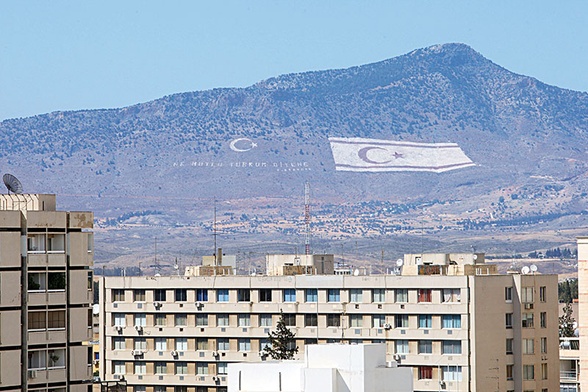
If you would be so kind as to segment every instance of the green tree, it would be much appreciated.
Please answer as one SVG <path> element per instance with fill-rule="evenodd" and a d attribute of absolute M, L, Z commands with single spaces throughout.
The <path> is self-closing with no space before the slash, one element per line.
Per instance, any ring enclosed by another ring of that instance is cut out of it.
<path fill-rule="evenodd" d="M 572 316 L 573 311 L 571 303 L 568 302 L 563 309 L 563 315 L 559 317 L 559 337 L 574 337 L 574 326 L 575 320 Z"/>
<path fill-rule="evenodd" d="M 298 348 L 295 343 L 295 335 L 285 324 L 283 312 L 280 310 L 280 318 L 276 326 L 276 330 L 268 333 L 269 344 L 264 350 L 272 359 L 279 360 L 291 360 L 298 351 Z"/>

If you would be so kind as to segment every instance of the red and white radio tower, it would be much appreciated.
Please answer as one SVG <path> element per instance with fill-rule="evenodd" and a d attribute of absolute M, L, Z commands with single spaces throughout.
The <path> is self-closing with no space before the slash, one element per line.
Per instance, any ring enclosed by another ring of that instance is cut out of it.
<path fill-rule="evenodd" d="M 304 198 L 305 204 L 305 254 L 310 256 L 310 185 L 308 181 L 305 184 L 305 200 Z"/>

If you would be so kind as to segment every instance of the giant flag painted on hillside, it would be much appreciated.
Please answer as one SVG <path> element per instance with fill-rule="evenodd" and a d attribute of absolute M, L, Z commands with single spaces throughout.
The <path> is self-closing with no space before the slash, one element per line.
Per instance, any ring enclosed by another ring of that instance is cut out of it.
<path fill-rule="evenodd" d="M 341 171 L 367 172 L 414 171 L 432 172 L 439 173 L 475 165 L 456 143 L 427 143 L 405 142 L 376 139 L 328 137 L 335 163 L 336 170 Z"/>

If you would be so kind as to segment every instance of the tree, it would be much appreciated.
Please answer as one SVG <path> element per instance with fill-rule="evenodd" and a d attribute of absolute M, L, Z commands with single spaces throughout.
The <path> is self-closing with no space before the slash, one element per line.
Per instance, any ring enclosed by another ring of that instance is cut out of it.
<path fill-rule="evenodd" d="M 563 315 L 559 317 L 559 337 L 574 337 L 574 333 L 575 331 L 574 326 L 575 320 L 572 316 L 573 312 L 571 302 L 567 302 L 563 309 Z"/>
<path fill-rule="evenodd" d="M 295 334 L 289 329 L 288 329 L 284 320 L 284 315 L 282 311 L 280 311 L 280 318 L 276 326 L 276 330 L 268 333 L 269 344 L 264 350 L 272 359 L 279 360 L 289 360 L 294 359 L 294 355 L 298 352 L 298 348 L 295 343 Z"/>

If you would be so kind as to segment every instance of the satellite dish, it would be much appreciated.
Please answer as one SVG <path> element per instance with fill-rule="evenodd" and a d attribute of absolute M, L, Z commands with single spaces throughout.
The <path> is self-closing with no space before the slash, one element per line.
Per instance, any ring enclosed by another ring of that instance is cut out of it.
<path fill-rule="evenodd" d="M 523 266 L 521 270 L 522 274 L 527 275 L 525 274 L 529 274 L 531 270 L 528 266 Z"/>
<path fill-rule="evenodd" d="M 6 173 L 3 177 L 3 181 L 9 192 L 9 193 L 12 192 L 16 194 L 22 194 L 23 192 L 22 184 L 21 183 L 14 175 Z"/>
<path fill-rule="evenodd" d="M 538 267 L 534 264 L 530 266 L 530 271 L 534 273 L 538 271 Z"/>
<path fill-rule="evenodd" d="M 402 267 L 404 263 L 403 259 L 397 259 L 396 263 L 397 267 Z"/>
<path fill-rule="evenodd" d="M 359 276 L 360 272 L 359 269 L 355 269 L 353 273 L 354 276 Z"/>
<path fill-rule="evenodd" d="M 477 260 L 478 257 L 477 254 L 474 254 L 473 256 L 473 260 Z"/>

